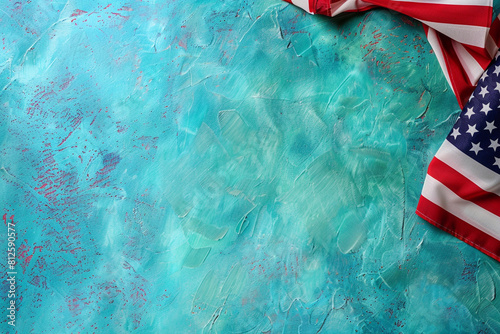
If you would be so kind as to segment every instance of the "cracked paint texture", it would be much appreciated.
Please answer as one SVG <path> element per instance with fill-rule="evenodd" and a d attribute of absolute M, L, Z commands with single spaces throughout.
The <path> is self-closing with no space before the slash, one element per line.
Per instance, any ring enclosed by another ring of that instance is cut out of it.
<path fill-rule="evenodd" d="M 18 311 L 16 328 L 11 328 L 2 315 L 2 332 L 13 333 L 322 333 L 386 332 L 425 333 L 463 332 L 492 333 L 500 331 L 499 264 L 473 248 L 424 222 L 414 214 L 428 163 L 451 128 L 460 111 L 418 22 L 384 9 L 332 19 L 310 15 L 281 1 L 142 1 L 120 2 L 42 0 L 27 2 L 6 1 L 0 13 L 2 34 L 0 60 L 0 196 L 4 215 L 13 215 L 17 226 Z M 7 306 L 6 263 L 2 259 L 1 305 Z M 0 246 L 5 247 L 7 229 L 0 230 Z"/>

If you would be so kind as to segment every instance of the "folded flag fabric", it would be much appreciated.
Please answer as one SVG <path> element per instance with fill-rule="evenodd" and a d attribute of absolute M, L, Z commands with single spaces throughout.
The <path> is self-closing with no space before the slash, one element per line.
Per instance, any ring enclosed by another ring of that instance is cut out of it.
<path fill-rule="evenodd" d="M 494 258 L 500 261 L 500 129 L 499 113 L 500 107 L 500 58 L 497 54 L 496 59 L 480 79 L 474 92 L 448 136 L 429 165 L 427 175 L 417 209 L 417 214 L 436 226 L 450 233 Z"/>
<path fill-rule="evenodd" d="M 366 1 L 346 0 L 285 0 L 311 13 L 335 16 L 341 13 L 362 11 L 378 7 L 388 8 L 409 16 L 422 22 L 427 37 L 437 57 L 441 67 L 463 110 L 457 121 L 430 164 L 416 213 L 427 221 L 471 245 L 500 262 L 500 76 L 500 58 L 497 53 L 500 45 L 500 20 L 496 15 L 493 0 L 418 0 L 410 1 L 370 0 Z"/>

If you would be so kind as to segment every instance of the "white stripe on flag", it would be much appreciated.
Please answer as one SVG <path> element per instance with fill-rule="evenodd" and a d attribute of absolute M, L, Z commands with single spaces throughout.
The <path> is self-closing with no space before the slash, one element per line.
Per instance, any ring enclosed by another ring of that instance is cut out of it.
<path fill-rule="evenodd" d="M 473 203 L 463 199 L 456 194 L 440 182 L 429 175 L 427 175 L 421 195 L 448 212 L 498 240 L 500 240 L 500 217 L 488 211 Z"/>
<path fill-rule="evenodd" d="M 339 7 L 338 2 L 334 3 L 332 7 L 334 11 L 331 15 L 331 16 L 335 16 L 341 13 L 348 11 L 353 11 L 365 8 L 373 5 L 364 1 L 349 0 L 345 0 Z M 335 7 L 338 6 L 338 8 Z"/>
<path fill-rule="evenodd" d="M 489 31 L 489 28 L 485 27 L 469 25 L 464 25 L 444 23 L 435 22 L 420 20 L 421 22 L 451 38 L 452 39 L 465 44 L 482 48 L 484 48 Z"/>
<path fill-rule="evenodd" d="M 488 192 L 494 193 L 500 196 L 500 175 L 472 159 L 457 148 L 446 139 L 436 154 L 436 158 L 440 160 L 457 171 L 477 185 L 479 187 Z"/>
<path fill-rule="evenodd" d="M 480 65 L 474 58 L 463 46 L 463 45 L 455 41 L 452 41 L 452 44 L 457 56 L 459 59 L 468 77 L 470 82 L 475 85 L 484 72 L 484 70 Z"/>
<path fill-rule="evenodd" d="M 449 85 L 449 86 L 453 88 L 449 75 L 448 68 L 447 68 L 442 49 L 441 44 L 438 38 L 437 33 L 434 29 L 430 28 L 428 28 L 427 37 L 429 43 L 437 58 L 442 70 L 445 77 Z"/>
<path fill-rule="evenodd" d="M 485 48 L 492 59 L 495 57 L 496 53 L 498 50 L 498 48 L 495 41 L 494 40 L 491 35 L 488 35 L 486 43 Z"/>
<path fill-rule="evenodd" d="M 309 4 L 309 0 L 292 0 L 292 3 L 297 6 L 307 11 L 308 12 L 310 12 Z"/>

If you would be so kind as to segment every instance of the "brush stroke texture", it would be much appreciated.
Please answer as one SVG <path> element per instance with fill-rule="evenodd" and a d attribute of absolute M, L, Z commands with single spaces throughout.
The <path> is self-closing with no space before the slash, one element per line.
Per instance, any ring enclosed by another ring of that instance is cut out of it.
<path fill-rule="evenodd" d="M 0 12 L 1 41 L 0 66 L 1 149 L 0 193 L 3 212 L 15 215 L 18 228 L 18 333 L 160 333 L 249 333 L 453 332 L 500 332 L 500 303 L 495 294 L 500 282 L 498 263 L 420 220 L 414 213 L 427 165 L 460 112 L 418 23 L 384 9 L 337 19 L 310 16 L 282 1 L 202 1 L 62 2 L 45 0 L 33 2 L 7 2 Z M 4 280 L 0 296 L 5 302 L 7 285 Z M 3 317 L 2 328 L 11 333 Z M 7 239 L 2 229 L 1 245 Z"/>

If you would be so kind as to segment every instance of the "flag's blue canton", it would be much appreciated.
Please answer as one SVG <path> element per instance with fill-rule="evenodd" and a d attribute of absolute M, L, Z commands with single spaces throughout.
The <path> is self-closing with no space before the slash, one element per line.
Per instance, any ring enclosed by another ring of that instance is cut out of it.
<path fill-rule="evenodd" d="M 447 140 L 453 144 L 459 149 L 473 159 L 492 170 L 500 174 L 500 59 L 499 54 L 484 73 L 478 83 L 476 88 L 469 101 L 465 106 L 459 118 L 447 138 Z"/>

